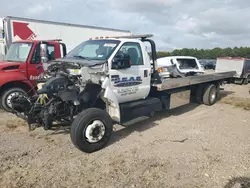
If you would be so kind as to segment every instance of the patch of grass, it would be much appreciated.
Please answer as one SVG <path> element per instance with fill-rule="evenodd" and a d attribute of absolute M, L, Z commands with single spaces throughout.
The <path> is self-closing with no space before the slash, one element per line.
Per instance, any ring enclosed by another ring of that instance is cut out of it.
<path fill-rule="evenodd" d="M 233 105 L 234 107 L 239 108 L 250 111 L 250 99 L 245 98 L 233 97 L 226 97 L 224 98 L 220 101 L 221 103 Z"/>

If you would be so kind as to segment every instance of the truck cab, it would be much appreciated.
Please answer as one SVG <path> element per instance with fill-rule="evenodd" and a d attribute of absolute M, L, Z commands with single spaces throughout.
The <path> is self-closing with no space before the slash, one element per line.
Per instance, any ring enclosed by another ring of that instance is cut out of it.
<path fill-rule="evenodd" d="M 0 61 L 0 104 L 3 109 L 7 111 L 11 111 L 11 98 L 16 95 L 27 94 L 34 94 L 37 84 L 37 80 L 43 77 L 44 70 L 42 64 L 40 53 L 40 44 L 43 43 L 47 44 L 48 48 L 47 49 L 48 62 L 57 58 L 63 57 L 66 53 L 66 48 L 65 44 L 60 42 L 56 40 L 45 41 L 35 40 L 23 40 L 21 41 L 17 41 L 12 43 L 9 48 L 3 60 Z"/>
<path fill-rule="evenodd" d="M 169 68 L 174 66 L 179 73 L 184 75 L 189 74 L 203 74 L 204 72 L 204 70 L 196 57 L 188 56 L 170 56 L 166 57 L 162 57 L 157 59 L 158 71 L 160 75 L 163 79 L 169 79 L 171 76 L 170 72 L 168 70 Z"/>

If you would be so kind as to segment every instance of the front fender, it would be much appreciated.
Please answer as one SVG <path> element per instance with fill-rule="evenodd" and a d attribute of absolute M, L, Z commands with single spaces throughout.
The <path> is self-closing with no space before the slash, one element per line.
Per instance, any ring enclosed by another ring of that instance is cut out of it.
<path fill-rule="evenodd" d="M 103 96 L 103 100 L 108 104 L 108 112 L 110 116 L 114 121 L 119 122 L 120 122 L 121 118 L 120 117 L 120 110 L 119 103 L 114 92 L 112 90 L 109 85 L 109 79 L 107 76 L 103 82 L 102 87 L 105 91 Z"/>
<path fill-rule="evenodd" d="M 23 73 L 17 72 L 11 72 L 13 73 L 7 72 L 1 72 L 0 75 L 0 87 L 3 88 L 8 85 L 17 84 L 21 83 L 23 85 L 27 86 L 31 91 L 35 92 L 36 90 L 34 86 L 27 78 Z"/>
<path fill-rule="evenodd" d="M 0 72 L 0 86 L 2 86 L 7 83 L 9 82 L 18 81 L 25 81 L 25 82 L 29 81 L 25 75 L 23 73 L 19 72 Z"/>

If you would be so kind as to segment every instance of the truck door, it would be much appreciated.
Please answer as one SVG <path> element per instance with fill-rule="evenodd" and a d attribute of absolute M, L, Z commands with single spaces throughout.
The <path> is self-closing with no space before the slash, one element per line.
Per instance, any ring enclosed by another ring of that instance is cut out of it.
<path fill-rule="evenodd" d="M 40 58 L 40 43 L 37 43 L 35 47 L 32 49 L 34 49 L 31 54 L 32 54 L 30 60 L 27 65 L 27 75 L 29 80 L 34 84 L 36 84 L 36 80 L 41 79 L 43 74 L 43 67 Z M 47 54 L 48 52 L 48 61 L 55 59 L 54 54 L 55 46 L 56 45 L 47 43 L 48 49 Z"/>
<path fill-rule="evenodd" d="M 143 53 L 142 48 L 143 43 L 141 44 L 137 42 L 125 42 L 118 51 L 117 54 L 121 52 L 129 54 L 131 61 L 131 67 L 126 69 L 120 69 L 116 70 L 114 69 L 110 69 L 110 79 L 111 83 L 110 87 L 115 94 L 117 98 L 119 103 L 127 102 L 131 101 L 145 98 L 148 96 L 150 89 L 150 77 L 151 69 L 150 62 L 145 62 L 146 58 L 144 58 L 145 54 Z"/>

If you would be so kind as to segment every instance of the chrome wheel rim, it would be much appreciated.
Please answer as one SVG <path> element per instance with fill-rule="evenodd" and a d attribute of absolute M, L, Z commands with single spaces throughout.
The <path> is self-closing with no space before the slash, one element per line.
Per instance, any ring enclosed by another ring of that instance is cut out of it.
<path fill-rule="evenodd" d="M 216 90 L 214 89 L 212 89 L 211 94 L 211 102 L 215 102 L 214 101 L 216 98 Z"/>
<path fill-rule="evenodd" d="M 18 92 L 14 92 L 7 96 L 6 103 L 9 108 L 12 108 L 12 104 L 11 101 L 13 97 L 18 96 L 22 96 L 23 94 L 24 93 L 20 92 L 16 91 Z"/>
<path fill-rule="evenodd" d="M 96 143 L 100 141 L 103 137 L 105 133 L 105 126 L 103 122 L 99 120 L 94 120 L 94 121 L 87 125 L 87 127 L 85 131 L 85 136 L 87 141 L 91 143 Z"/>

